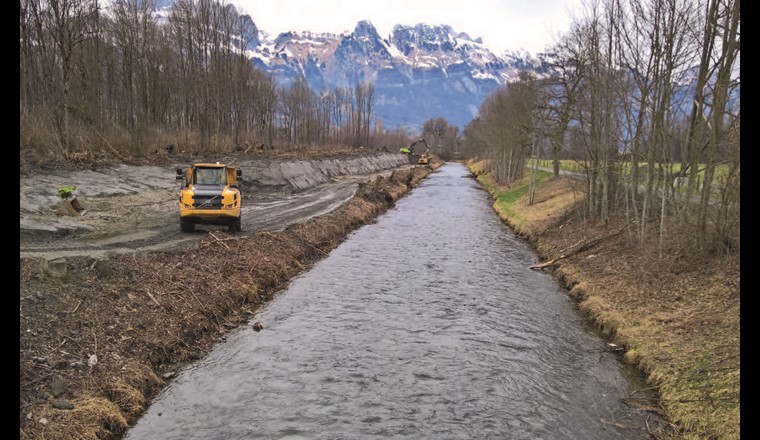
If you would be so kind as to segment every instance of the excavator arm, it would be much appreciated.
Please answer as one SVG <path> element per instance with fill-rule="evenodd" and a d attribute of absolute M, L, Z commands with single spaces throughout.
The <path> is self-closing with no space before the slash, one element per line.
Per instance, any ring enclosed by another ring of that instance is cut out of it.
<path fill-rule="evenodd" d="M 410 152 L 414 153 L 414 147 L 421 143 L 425 144 L 426 149 L 425 150 L 422 154 L 428 154 L 430 150 L 430 148 L 428 144 L 424 138 L 420 138 L 422 139 L 417 140 L 411 144 L 408 148 Z"/>
<path fill-rule="evenodd" d="M 400 152 L 408 156 L 411 164 L 428 164 L 430 159 L 430 148 L 424 137 L 415 141 L 408 147 L 401 147 Z M 422 142 L 425 146 L 425 149 L 423 153 L 419 153 L 414 151 L 415 147 Z"/>

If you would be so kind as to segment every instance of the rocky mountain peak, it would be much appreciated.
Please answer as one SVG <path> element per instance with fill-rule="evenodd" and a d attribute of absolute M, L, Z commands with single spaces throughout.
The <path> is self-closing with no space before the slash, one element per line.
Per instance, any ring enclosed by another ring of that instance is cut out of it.
<path fill-rule="evenodd" d="M 368 39 L 373 39 L 379 40 L 381 39 L 376 29 L 372 23 L 368 20 L 362 20 L 357 23 L 352 34 L 358 38 L 365 37 Z"/>
<path fill-rule="evenodd" d="M 408 55 L 414 48 L 427 51 L 441 51 L 448 52 L 453 51 L 457 44 L 454 31 L 451 26 L 445 25 L 436 25 L 432 26 L 424 23 L 419 23 L 413 27 L 398 25 L 394 27 L 391 36 L 391 41 L 403 54 Z"/>

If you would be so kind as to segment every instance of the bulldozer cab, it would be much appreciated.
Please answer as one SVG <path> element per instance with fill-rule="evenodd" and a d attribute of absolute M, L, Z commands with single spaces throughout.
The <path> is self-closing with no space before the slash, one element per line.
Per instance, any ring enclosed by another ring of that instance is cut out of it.
<path fill-rule="evenodd" d="M 214 167 L 210 168 L 202 167 L 194 167 L 192 183 L 195 185 L 226 185 L 227 177 L 224 168 Z"/>
<path fill-rule="evenodd" d="M 182 182 L 182 186 L 186 187 L 190 185 L 205 185 L 238 187 L 239 180 L 241 179 L 241 170 L 236 168 L 219 164 L 196 164 L 185 169 L 177 168 L 177 180 Z"/>

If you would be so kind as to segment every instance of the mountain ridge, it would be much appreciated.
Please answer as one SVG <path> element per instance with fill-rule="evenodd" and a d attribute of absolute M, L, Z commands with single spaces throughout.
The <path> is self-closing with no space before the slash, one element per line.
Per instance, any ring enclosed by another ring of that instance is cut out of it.
<path fill-rule="evenodd" d="M 315 93 L 336 88 L 352 88 L 363 82 L 374 83 L 374 99 L 373 112 L 385 128 L 403 127 L 410 131 L 418 130 L 427 119 L 441 117 L 461 128 L 476 116 L 481 103 L 489 93 L 515 80 L 521 70 L 527 70 L 541 77 L 547 70 L 545 54 L 540 53 L 534 56 L 525 51 L 507 51 L 498 55 L 486 47 L 481 38 L 474 38 L 445 24 L 432 25 L 421 23 L 414 25 L 396 24 L 388 36 L 381 36 L 370 20 L 359 20 L 353 30 L 338 33 L 303 31 L 286 31 L 273 37 L 258 27 L 256 22 L 248 14 L 240 14 L 248 23 L 246 54 L 254 65 L 272 76 L 280 86 L 286 86 L 302 75 Z M 172 0 L 162 0 L 159 8 L 165 13 L 172 5 Z"/>
<path fill-rule="evenodd" d="M 279 84 L 286 85 L 301 74 L 315 91 L 340 87 L 353 87 L 363 81 L 375 84 L 376 112 L 386 128 L 404 127 L 415 129 L 429 118 L 444 117 L 449 123 L 462 127 L 477 115 L 479 106 L 487 94 L 516 79 L 520 70 L 525 69 L 541 76 L 547 69 L 541 53 L 537 58 L 525 52 L 506 52 L 502 55 L 495 54 L 484 46 L 481 39 L 472 39 L 466 32 L 457 32 L 450 26 L 419 23 L 413 26 L 397 24 L 389 36 L 383 38 L 369 20 L 359 20 L 353 31 L 336 34 L 301 31 L 292 31 L 279 34 L 274 40 L 261 39 L 262 43 L 251 50 L 250 54 L 256 66 L 274 75 Z"/>

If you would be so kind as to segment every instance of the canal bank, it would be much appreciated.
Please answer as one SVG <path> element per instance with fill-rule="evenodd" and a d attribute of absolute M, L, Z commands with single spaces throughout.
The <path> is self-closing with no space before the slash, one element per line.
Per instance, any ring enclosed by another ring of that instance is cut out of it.
<path fill-rule="evenodd" d="M 360 185 L 354 197 L 341 208 L 326 215 L 276 231 L 263 232 L 250 236 L 229 235 L 220 231 L 212 232 L 187 251 L 157 252 L 115 256 L 104 261 L 81 257 L 69 259 L 63 275 L 35 258 L 20 258 L 20 438 L 72 439 L 92 439 L 115 438 L 125 431 L 145 409 L 150 401 L 185 365 L 201 357 L 231 330 L 244 324 L 292 278 L 323 258 L 355 229 L 372 221 L 441 164 L 436 162 L 429 166 L 394 171 L 388 178 L 379 177 L 370 183 Z"/>
<path fill-rule="evenodd" d="M 226 438 L 299 439 L 470 439 L 493 438 L 526 439 L 647 439 L 662 426 L 655 410 L 643 400 L 650 394 L 634 368 L 621 362 L 615 350 L 581 319 L 558 281 L 548 273 L 524 270 L 537 256 L 531 246 L 508 229 L 491 210 L 489 198 L 461 164 L 446 164 L 371 224 L 363 226 L 258 311 L 251 321 L 261 321 L 265 327 L 259 332 L 239 328 L 201 360 L 182 370 L 126 435 L 126 439 L 155 440 Z"/>
<path fill-rule="evenodd" d="M 482 163 L 468 162 L 469 168 L 494 199 L 493 206 L 501 218 L 535 246 L 544 262 L 556 261 L 544 270 L 553 270 L 575 300 L 580 312 L 611 338 L 611 342 L 625 349 L 625 359 L 638 366 L 647 376 L 651 386 L 659 392 L 661 409 L 673 423 L 673 436 L 696 439 L 709 438 L 732 439 L 740 437 L 740 325 L 739 254 L 696 259 L 682 252 L 663 259 L 658 256 L 654 244 L 644 251 L 627 239 L 622 218 L 613 218 L 607 226 L 585 222 L 572 209 L 583 196 L 583 183 L 564 178 L 554 180 L 545 173 L 541 175 L 534 205 L 527 204 L 528 180 L 513 183 L 512 187 L 498 187 L 483 169 Z M 585 248 L 566 258 L 558 258 L 580 247 Z"/>

